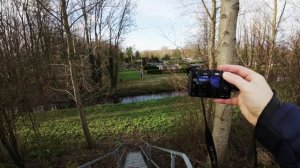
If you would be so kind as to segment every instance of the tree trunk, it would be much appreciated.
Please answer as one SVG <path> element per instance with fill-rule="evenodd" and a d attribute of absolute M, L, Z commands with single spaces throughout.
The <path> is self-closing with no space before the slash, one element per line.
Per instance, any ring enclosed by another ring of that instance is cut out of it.
<path fill-rule="evenodd" d="M 1 131 L 0 141 L 3 146 L 9 154 L 11 158 L 12 158 L 14 162 L 18 167 L 23 168 L 25 167 L 25 164 L 21 154 L 20 153 L 18 144 L 16 136 L 13 128 L 12 127 L 11 119 L 9 117 L 8 119 L 7 112 L 3 109 L 1 109 L 0 112 L 0 133 Z"/>
<path fill-rule="evenodd" d="M 115 92 L 115 91 L 117 88 L 118 66 L 118 55 L 117 51 L 114 50 L 116 49 L 113 49 L 112 54 L 113 55 L 109 57 L 109 65 L 110 81 L 110 91 L 111 93 Z"/>
<path fill-rule="evenodd" d="M 216 0 L 211 0 L 211 12 L 209 12 L 209 10 L 207 6 L 204 1 L 205 0 L 202 0 L 202 3 L 205 9 L 210 21 L 210 32 L 208 44 L 208 68 L 210 69 L 214 69 L 215 67 L 215 45 L 216 27 L 216 14 L 217 10 L 216 5 Z"/>
<path fill-rule="evenodd" d="M 68 59 L 68 60 L 72 86 L 73 88 L 74 99 L 76 103 L 77 110 L 79 114 L 82 127 L 85 139 L 87 143 L 88 147 L 92 147 L 93 145 L 92 137 L 91 137 L 85 115 L 82 102 L 80 93 L 79 86 L 76 75 L 77 76 L 75 63 L 73 61 L 75 56 L 74 49 L 73 40 L 68 20 L 68 16 L 66 10 L 67 9 L 65 0 L 61 0 L 61 3 L 62 17 L 64 29 L 67 37 Z"/>
<path fill-rule="evenodd" d="M 86 10 L 86 0 L 82 0 L 82 9 L 84 21 L 85 38 L 86 42 L 86 54 L 88 55 L 90 64 L 91 74 L 91 80 L 96 84 L 100 83 L 99 82 L 99 77 L 97 63 L 95 58 L 93 54 L 92 45 L 90 41 L 90 34 L 88 24 L 88 16 Z"/>
<path fill-rule="evenodd" d="M 213 0 L 211 1 L 212 5 L 210 21 L 210 34 L 209 47 L 208 51 L 209 59 L 209 69 L 214 69 L 215 67 L 215 44 L 216 28 L 216 0 Z"/>
<path fill-rule="evenodd" d="M 110 80 L 110 82 L 109 93 L 113 93 L 115 89 L 114 84 L 114 68 L 115 70 L 114 65 L 115 65 L 114 62 L 114 50 L 113 52 L 114 48 L 112 43 L 110 40 L 109 49 L 108 54 L 109 52 L 108 59 L 108 69 Z"/>
<path fill-rule="evenodd" d="M 202 0 L 202 3 L 210 20 L 210 27 L 209 32 L 210 32 L 208 44 L 208 68 L 211 69 L 215 69 L 216 65 L 215 56 L 215 45 L 216 27 L 216 14 L 217 10 L 216 5 L 216 0 L 211 0 L 211 12 L 209 12 L 209 11 L 204 1 L 205 0 Z M 213 121 L 212 118 L 213 118 L 212 115 L 213 104 L 212 100 L 209 100 L 207 101 L 208 105 L 208 110 L 206 110 L 206 118 L 208 122 L 209 127 L 212 128 Z"/>
<path fill-rule="evenodd" d="M 267 63 L 265 71 L 265 78 L 268 80 L 270 72 L 272 67 L 274 54 L 274 50 L 276 37 L 277 31 L 276 32 L 277 27 L 276 29 L 277 23 L 277 0 L 274 0 L 274 5 L 272 23 L 272 32 L 270 40 L 270 47 Z"/>
<path fill-rule="evenodd" d="M 217 61 L 218 65 L 225 64 L 232 64 L 234 61 L 235 50 L 236 40 L 236 30 L 237 20 L 239 8 L 239 0 L 230 0 L 232 1 L 225 0 L 221 0 L 221 18 L 219 26 L 218 46 L 217 53 Z M 219 161 L 220 167 L 222 167 L 222 165 L 227 147 L 228 143 L 232 117 L 232 110 L 230 106 L 222 105 L 217 103 L 216 107 L 214 120 L 213 135 Z"/>
<path fill-rule="evenodd" d="M 278 5 L 277 0 L 274 0 L 274 7 L 273 11 L 272 26 L 271 24 L 272 29 L 272 33 L 270 39 L 270 51 L 269 51 L 267 63 L 265 71 L 265 78 L 268 80 L 270 73 L 272 69 L 273 64 L 274 60 L 273 62 L 275 56 L 276 40 L 278 29 L 279 26 L 282 20 L 283 15 L 286 7 L 287 1 L 287 0 L 284 1 L 283 9 L 282 10 L 278 20 L 277 21 L 278 11 Z"/>
<path fill-rule="evenodd" d="M 95 61 L 97 76 L 98 81 L 97 86 L 99 90 L 101 90 L 102 84 L 102 59 L 101 54 L 102 46 L 101 48 L 102 32 L 102 26 L 103 8 L 103 3 L 100 3 L 98 7 L 97 5 L 95 8 L 95 15 L 94 22 L 95 22 L 94 26 L 95 42 L 96 46 L 94 48 Z M 98 30 L 99 32 L 96 31 Z"/>

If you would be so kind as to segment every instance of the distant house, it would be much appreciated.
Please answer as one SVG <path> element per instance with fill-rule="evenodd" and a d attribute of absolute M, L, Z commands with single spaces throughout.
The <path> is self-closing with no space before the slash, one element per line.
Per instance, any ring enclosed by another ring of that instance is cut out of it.
<path fill-rule="evenodd" d="M 147 66 L 154 66 L 158 68 L 159 70 L 163 70 L 166 69 L 166 65 L 163 63 L 147 63 L 146 67 Z"/>

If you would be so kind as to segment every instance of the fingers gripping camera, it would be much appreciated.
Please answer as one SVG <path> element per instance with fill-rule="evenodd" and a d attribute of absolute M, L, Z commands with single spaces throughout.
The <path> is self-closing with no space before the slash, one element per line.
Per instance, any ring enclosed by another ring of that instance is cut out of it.
<path fill-rule="evenodd" d="M 189 96 L 195 97 L 214 98 L 221 98 L 223 99 L 230 98 L 231 94 L 232 91 L 236 91 L 237 89 L 236 87 L 229 83 L 225 81 L 222 77 L 223 72 L 222 71 L 214 70 L 205 70 L 197 68 L 191 68 L 189 72 L 188 88 L 188 92 Z"/>

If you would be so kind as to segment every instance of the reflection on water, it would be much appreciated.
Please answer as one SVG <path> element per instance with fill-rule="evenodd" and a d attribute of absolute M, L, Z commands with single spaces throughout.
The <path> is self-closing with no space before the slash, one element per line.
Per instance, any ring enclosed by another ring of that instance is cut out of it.
<path fill-rule="evenodd" d="M 136 96 L 120 98 L 118 103 L 125 104 L 137 102 L 140 102 L 149 100 L 153 100 L 166 98 L 171 97 L 184 96 L 188 94 L 185 92 L 162 92 L 164 93 L 154 94 L 146 95 Z"/>
<path fill-rule="evenodd" d="M 103 104 L 125 104 L 137 102 L 141 102 L 143 101 L 161 99 L 171 97 L 183 96 L 187 95 L 187 92 L 183 92 L 176 91 L 172 92 L 165 92 L 153 94 L 144 95 L 136 96 L 131 96 L 120 98 L 107 98 L 94 104 L 90 104 L 88 105 Z M 57 102 L 55 104 L 51 104 L 46 107 L 48 108 L 44 108 L 44 106 L 37 107 L 36 110 L 36 111 L 40 111 L 51 110 L 63 109 L 68 108 L 72 108 L 76 107 L 75 102 L 70 100 L 71 101 L 67 101 Z"/>

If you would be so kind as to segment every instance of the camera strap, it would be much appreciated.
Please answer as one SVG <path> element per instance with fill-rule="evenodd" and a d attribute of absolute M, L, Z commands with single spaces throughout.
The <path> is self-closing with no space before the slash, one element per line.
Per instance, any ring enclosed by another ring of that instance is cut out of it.
<path fill-rule="evenodd" d="M 217 168 L 218 163 L 217 162 L 217 156 L 216 149 L 214 143 L 212 134 L 208 126 L 206 115 L 204 103 L 202 96 L 201 98 L 201 102 L 203 111 L 205 126 L 205 139 L 207 150 L 208 151 L 211 162 L 211 164 L 212 168 Z"/>

